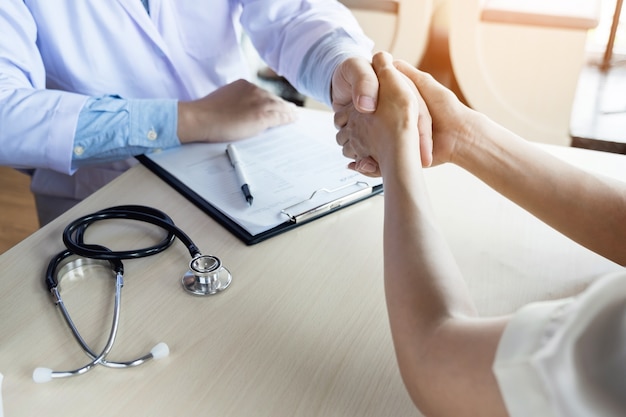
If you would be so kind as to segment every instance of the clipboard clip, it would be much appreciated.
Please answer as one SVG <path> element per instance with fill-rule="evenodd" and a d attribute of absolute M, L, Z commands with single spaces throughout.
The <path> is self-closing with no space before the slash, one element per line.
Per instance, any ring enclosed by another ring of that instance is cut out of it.
<path fill-rule="evenodd" d="M 361 181 L 356 182 L 332 189 L 322 188 L 313 192 L 310 197 L 302 201 L 281 210 L 281 214 L 286 215 L 292 223 L 299 223 L 319 216 L 357 201 L 372 193 L 373 189 L 367 182 Z M 356 191 L 351 193 L 298 213 L 292 213 L 293 209 L 311 202 L 317 195 L 322 193 L 331 194 L 356 186 L 360 188 Z"/>

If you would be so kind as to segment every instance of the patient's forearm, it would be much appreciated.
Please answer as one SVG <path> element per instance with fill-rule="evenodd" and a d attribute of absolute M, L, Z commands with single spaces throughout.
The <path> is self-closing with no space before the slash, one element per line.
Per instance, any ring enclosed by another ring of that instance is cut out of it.
<path fill-rule="evenodd" d="M 466 284 L 441 233 L 434 222 L 425 185 L 418 164 L 408 166 L 400 161 L 389 169 L 383 167 L 385 182 L 385 224 L 384 239 L 385 261 L 385 289 L 391 328 L 399 366 L 407 389 L 417 406 L 429 416 L 445 415 L 466 416 L 482 415 L 487 416 L 505 415 L 504 407 L 491 368 L 499 339 L 507 319 L 487 320 L 477 318 Z"/>
<path fill-rule="evenodd" d="M 565 235 L 594 251 L 622 265 L 626 264 L 626 191 L 626 183 L 591 175 L 547 153 L 487 119 L 479 115 L 480 136 L 471 144 L 460 147 L 453 162 L 471 172 L 493 188 Z"/>
<path fill-rule="evenodd" d="M 425 185 L 421 174 L 406 175 L 410 178 L 395 178 L 390 175 L 385 177 L 385 227 L 384 232 L 385 274 L 394 285 L 388 288 L 389 295 L 396 299 L 402 299 L 406 305 L 420 305 L 420 313 L 414 325 L 429 326 L 434 322 L 453 314 L 475 314 L 474 309 L 463 279 L 443 237 L 434 221 Z"/>

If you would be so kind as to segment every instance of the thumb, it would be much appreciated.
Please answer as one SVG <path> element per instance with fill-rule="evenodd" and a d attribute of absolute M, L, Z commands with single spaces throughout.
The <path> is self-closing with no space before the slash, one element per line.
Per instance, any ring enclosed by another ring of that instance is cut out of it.
<path fill-rule="evenodd" d="M 333 84 L 333 91 L 336 90 L 338 96 L 345 95 L 351 97 L 353 105 L 360 112 L 365 113 L 369 113 L 376 110 L 378 95 L 378 79 L 371 64 L 365 58 L 349 58 L 343 62 L 337 70 L 339 78 Z"/>

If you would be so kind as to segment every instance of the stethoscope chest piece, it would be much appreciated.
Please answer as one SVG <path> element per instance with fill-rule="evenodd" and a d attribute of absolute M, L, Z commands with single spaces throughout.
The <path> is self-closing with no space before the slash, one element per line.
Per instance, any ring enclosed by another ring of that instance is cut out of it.
<path fill-rule="evenodd" d="M 204 296 L 218 293 L 226 289 L 230 285 L 232 278 L 231 274 L 222 264 L 219 258 L 211 255 L 199 255 L 190 260 L 189 269 L 184 275 L 182 279 L 182 284 L 185 290 L 191 294 Z"/>

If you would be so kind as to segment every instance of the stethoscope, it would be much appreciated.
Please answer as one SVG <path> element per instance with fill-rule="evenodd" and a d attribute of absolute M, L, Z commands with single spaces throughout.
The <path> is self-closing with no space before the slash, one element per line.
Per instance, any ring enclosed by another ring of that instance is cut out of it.
<path fill-rule="evenodd" d="M 165 213 L 150 207 L 135 205 L 127 205 L 108 208 L 79 218 L 70 223 L 63 232 L 63 241 L 67 249 L 63 250 L 51 259 L 45 274 L 45 283 L 75 339 L 90 359 L 88 363 L 76 369 L 65 371 L 54 371 L 48 368 L 36 368 L 33 374 L 33 381 L 40 383 L 47 382 L 54 378 L 60 378 L 84 374 L 99 365 L 111 368 L 126 368 L 138 366 L 152 359 L 159 359 L 169 355 L 169 347 L 163 342 L 156 345 L 149 353 L 129 361 L 108 361 L 107 356 L 113 348 L 118 329 L 121 304 L 121 289 L 124 284 L 122 260 L 139 258 L 157 254 L 165 250 L 178 238 L 187 248 L 192 258 L 189 264 L 189 269 L 183 276 L 181 282 L 184 289 L 191 294 L 200 296 L 216 294 L 226 289 L 232 281 L 232 276 L 215 255 L 202 255 L 194 243 Z M 115 293 L 112 323 L 106 344 L 100 352 L 94 351 L 81 336 L 62 300 L 59 282 L 66 276 L 87 272 L 91 268 L 103 266 L 111 270 L 115 279 Z M 167 233 L 164 239 L 152 246 L 141 249 L 125 251 L 114 251 L 100 245 L 84 243 L 84 235 L 87 228 L 94 223 L 112 219 L 124 219 L 146 222 L 164 229 Z"/>

